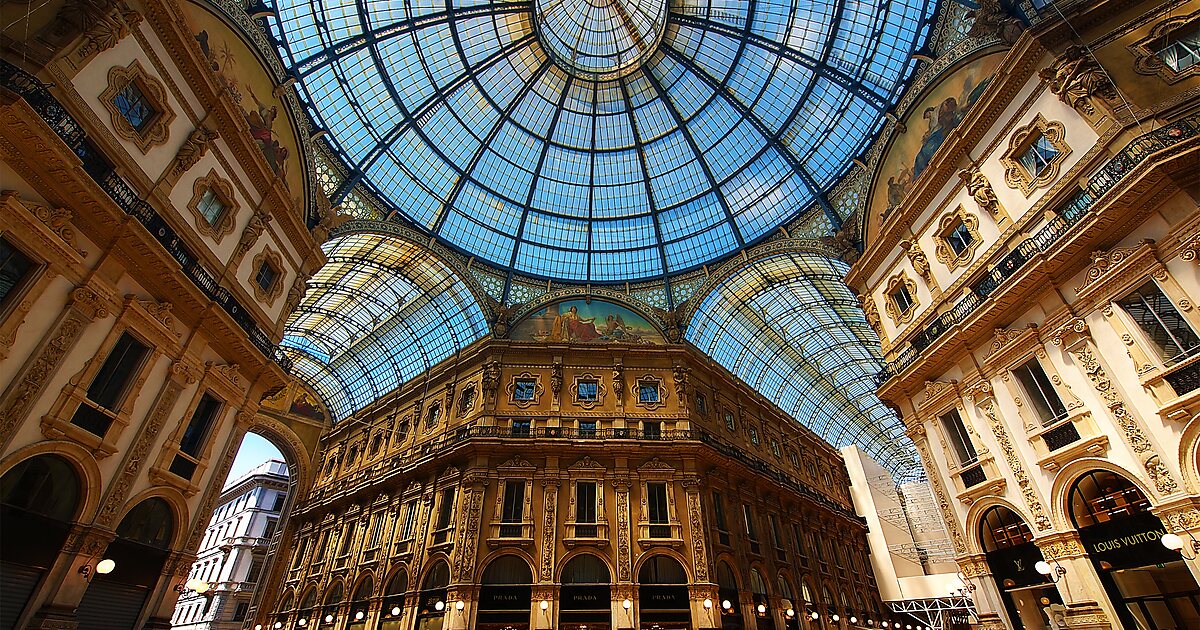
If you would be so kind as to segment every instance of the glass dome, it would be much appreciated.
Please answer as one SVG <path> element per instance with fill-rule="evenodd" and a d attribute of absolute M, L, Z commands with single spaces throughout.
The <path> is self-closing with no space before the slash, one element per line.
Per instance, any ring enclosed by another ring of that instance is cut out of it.
<path fill-rule="evenodd" d="M 912 71 L 912 52 L 925 45 L 935 1 L 858 2 L 853 0 L 622 0 L 428 1 L 279 0 L 274 32 L 284 59 L 299 79 L 300 96 L 349 171 L 346 183 L 332 196 L 334 204 L 362 184 L 393 210 L 391 219 L 409 222 L 466 253 L 527 275 L 573 281 L 615 282 L 675 273 L 699 266 L 751 244 L 806 211 L 828 212 L 835 227 L 839 222 L 822 198 L 877 131 Z"/>

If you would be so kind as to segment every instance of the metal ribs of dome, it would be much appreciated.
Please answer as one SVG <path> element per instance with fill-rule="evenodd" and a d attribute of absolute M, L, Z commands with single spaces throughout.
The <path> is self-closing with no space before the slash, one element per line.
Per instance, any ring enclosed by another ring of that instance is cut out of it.
<path fill-rule="evenodd" d="M 836 228 L 841 221 L 822 198 L 881 125 L 884 111 L 896 101 L 913 67 L 912 52 L 924 45 L 936 3 L 932 0 L 862 3 L 849 0 L 747 0 L 728 2 L 669 1 L 662 34 L 626 24 L 604 34 L 591 22 L 589 47 L 571 40 L 571 28 L 535 15 L 540 0 L 488 2 L 351 2 L 347 0 L 282 0 L 273 27 L 284 61 L 299 78 L 299 95 L 350 173 L 331 201 L 335 203 L 361 185 L 394 210 L 393 219 L 408 222 L 465 253 L 519 273 L 568 281 L 615 282 L 665 276 L 700 266 L 767 237 L 777 227 L 814 208 L 825 211 Z M 586 49 L 593 60 L 563 59 L 575 48 Z M 631 0 L 608 0 L 612 13 L 624 13 Z"/>

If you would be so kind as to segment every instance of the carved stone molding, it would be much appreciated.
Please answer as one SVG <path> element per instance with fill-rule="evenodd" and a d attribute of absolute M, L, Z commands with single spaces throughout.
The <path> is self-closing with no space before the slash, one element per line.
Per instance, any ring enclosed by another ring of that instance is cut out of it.
<path fill-rule="evenodd" d="M 1085 557 L 1087 553 L 1081 541 L 1077 532 L 1070 531 L 1051 534 L 1034 541 L 1041 551 L 1046 561 L 1065 560 Z"/>
<path fill-rule="evenodd" d="M 160 80 L 145 70 L 139 61 L 135 60 L 128 66 L 115 66 L 110 69 L 107 76 L 108 86 L 99 97 L 105 110 L 109 112 L 112 128 L 118 136 L 132 143 L 144 154 L 155 146 L 167 143 L 169 135 L 169 128 L 176 115 L 169 105 L 166 89 Z M 131 84 L 135 85 L 153 111 L 149 120 L 142 123 L 140 129 L 135 129 L 117 105 L 116 98 Z"/>
<path fill-rule="evenodd" d="M 607 389 L 600 377 L 589 372 L 578 374 L 574 377 L 573 382 L 569 389 L 571 394 L 573 405 L 586 409 L 592 409 L 599 405 L 602 405 L 607 394 Z M 590 399 L 585 399 L 580 397 L 579 388 L 581 382 L 594 382 L 595 386 L 595 397 Z"/>
<path fill-rule="evenodd" d="M 244 229 L 231 261 L 236 263 L 253 247 L 265 230 L 267 226 L 274 218 L 263 209 L 260 208 L 255 210 L 247 225 Z M 257 268 L 253 271 L 257 273 Z"/>
<path fill-rule="evenodd" d="M 960 171 L 959 175 L 967 190 L 981 210 L 985 211 L 994 217 L 998 217 L 1001 210 L 998 198 L 990 182 L 974 164 L 969 167 Z"/>
<path fill-rule="evenodd" d="M 78 245 L 76 232 L 72 222 L 75 213 L 66 208 L 57 208 L 29 202 L 22 202 L 36 218 L 40 221 L 56 236 L 60 239 L 82 258 L 87 256 L 87 252 Z"/>
<path fill-rule="evenodd" d="M 1082 284 L 1075 287 L 1076 293 L 1083 295 L 1098 289 L 1107 293 L 1116 284 L 1125 284 L 1124 277 L 1135 275 L 1140 276 L 1149 272 L 1158 262 L 1154 255 L 1154 241 L 1148 239 L 1131 247 L 1117 247 L 1107 251 L 1095 251 L 1091 253 L 1091 263 L 1088 267 Z"/>
<path fill-rule="evenodd" d="M 193 167 L 207 152 L 209 148 L 219 136 L 219 132 L 201 125 L 192 131 L 177 152 L 175 157 L 167 174 L 167 182 L 174 183 L 187 171 Z"/>
<path fill-rule="evenodd" d="M 510 404 L 519 408 L 527 408 L 537 404 L 544 393 L 545 389 L 541 381 L 540 376 L 527 371 L 512 375 L 506 387 L 506 391 Z M 534 381 L 534 389 L 532 398 L 528 400 L 518 400 L 515 396 L 516 383 L 520 380 L 530 380 Z"/>
<path fill-rule="evenodd" d="M 1026 197 L 1038 188 L 1048 186 L 1058 178 L 1062 163 L 1071 152 L 1071 148 L 1065 141 L 1065 125 L 1058 121 L 1047 121 L 1039 112 L 1029 124 L 1019 128 L 1012 135 L 1007 149 L 1000 159 L 1005 168 L 1005 181 L 1008 186 L 1021 191 Z M 1019 156 L 1027 150 L 1040 137 L 1046 138 L 1057 153 L 1042 172 L 1036 175 L 1027 171 L 1019 161 Z"/>
<path fill-rule="evenodd" d="M 915 239 L 902 239 L 898 245 L 906 252 L 906 256 L 917 275 L 923 279 L 932 289 L 936 289 L 937 285 L 932 274 L 930 265 L 927 257 Z"/>
<path fill-rule="evenodd" d="M 911 321 L 919 304 L 916 295 L 916 283 L 904 273 L 900 273 L 889 278 L 885 291 L 884 299 L 886 312 L 896 325 L 902 324 Z M 912 302 L 908 308 L 901 312 L 892 295 L 902 286 L 907 290 Z"/>
<path fill-rule="evenodd" d="M 285 273 L 282 256 L 277 252 L 268 247 L 259 252 L 252 261 L 249 281 L 257 299 L 272 306 L 282 293 Z M 268 265 L 275 274 L 275 278 L 268 288 L 262 287 L 257 278 L 259 272 L 263 265 Z"/>
<path fill-rule="evenodd" d="M 968 265 L 973 259 L 975 250 L 981 245 L 982 239 L 978 230 L 979 220 L 975 214 L 965 212 L 960 204 L 955 210 L 944 215 L 939 220 L 936 234 L 934 238 L 935 244 L 935 258 L 950 269 L 954 269 Z M 956 229 L 959 221 L 971 236 L 971 240 L 962 252 L 955 252 L 949 241 L 949 237 Z"/>
<path fill-rule="evenodd" d="M 1200 18 L 1200 10 L 1190 14 L 1178 16 L 1170 16 L 1153 26 L 1148 36 L 1127 46 L 1135 57 L 1134 70 L 1140 74 L 1156 76 L 1168 84 L 1174 84 L 1200 73 L 1200 65 L 1194 64 L 1180 71 L 1176 71 L 1164 63 L 1158 53 L 1169 38 L 1178 31 L 1195 25 Z"/>
<path fill-rule="evenodd" d="M 1009 467 L 1016 481 L 1023 499 L 1033 516 L 1035 527 L 1040 531 L 1049 530 L 1052 525 L 1035 490 L 1032 482 L 1024 468 L 1020 458 L 997 411 L 994 397 L 988 396 L 978 406 L 988 420 L 993 433 Z"/>
<path fill-rule="evenodd" d="M 1078 46 L 1071 45 L 1046 68 L 1039 71 L 1039 76 L 1048 83 L 1049 90 L 1063 102 L 1082 114 L 1088 116 L 1096 115 L 1094 99 L 1111 100 L 1118 98 L 1116 89 L 1109 76 L 1089 52 Z"/>
<path fill-rule="evenodd" d="M 1186 241 L 1179 257 L 1184 261 L 1188 261 L 1200 264 L 1200 234 L 1194 236 L 1188 241 Z"/>
<path fill-rule="evenodd" d="M 554 557 L 557 509 L 558 499 L 558 484 L 546 484 L 544 490 L 544 497 L 542 527 L 542 537 L 540 567 L 540 579 L 544 582 L 553 581 Z"/>
<path fill-rule="evenodd" d="M 863 309 L 868 323 L 882 342 L 886 339 L 883 329 L 878 309 L 874 298 L 867 294 L 860 294 L 858 297 L 859 302 Z"/>
<path fill-rule="evenodd" d="M 968 579 L 987 576 L 991 574 L 991 571 L 984 554 L 973 554 L 955 559 L 964 578 Z"/>
<path fill-rule="evenodd" d="M 233 231 L 238 208 L 232 184 L 223 178 L 213 169 L 206 176 L 196 179 L 193 184 L 193 192 L 187 206 L 193 217 L 193 221 L 197 231 L 219 243 Z M 223 208 L 213 223 L 202 213 L 200 205 L 206 194 L 212 194 Z"/>

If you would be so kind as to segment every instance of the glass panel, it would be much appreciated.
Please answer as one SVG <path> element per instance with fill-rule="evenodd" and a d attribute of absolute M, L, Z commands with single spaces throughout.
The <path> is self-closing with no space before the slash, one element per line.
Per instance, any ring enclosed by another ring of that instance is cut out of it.
<path fill-rule="evenodd" d="M 664 524 L 668 523 L 667 489 L 665 484 L 661 483 L 649 483 L 646 485 L 647 491 L 647 505 L 649 522 L 652 524 Z"/>
<path fill-rule="evenodd" d="M 119 112 L 126 120 L 134 130 L 140 133 L 156 116 L 157 112 L 148 102 L 136 81 L 131 81 L 114 97 L 113 102 Z"/>
<path fill-rule="evenodd" d="M 1037 359 L 1033 359 L 1013 370 L 1026 394 L 1026 398 L 1031 404 L 1040 421 L 1044 425 L 1050 424 L 1059 419 L 1067 417 L 1067 410 Z"/>
<path fill-rule="evenodd" d="M 940 418 L 948 441 L 950 442 L 958 459 L 959 466 L 965 466 L 977 460 L 977 455 L 969 434 L 956 409 L 952 409 Z"/>
<path fill-rule="evenodd" d="M 1159 352 L 1160 359 L 1170 365 L 1196 352 L 1200 347 L 1200 338 L 1170 300 L 1155 283 L 1149 282 L 1117 302 L 1144 332 Z"/>
<path fill-rule="evenodd" d="M 20 287 L 25 280 L 36 267 L 33 261 L 6 239 L 0 236 L 0 314 L 7 305 L 10 294 L 15 295 L 14 291 Z"/>

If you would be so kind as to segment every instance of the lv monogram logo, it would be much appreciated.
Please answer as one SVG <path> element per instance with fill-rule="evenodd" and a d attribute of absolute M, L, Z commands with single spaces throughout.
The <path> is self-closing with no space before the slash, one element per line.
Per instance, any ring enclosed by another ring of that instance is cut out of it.
<path fill-rule="evenodd" d="M 1016 570 L 1019 572 L 1024 570 L 1023 563 L 1024 565 L 1024 560 L 1022 559 L 1015 559 L 1014 562 Z"/>

